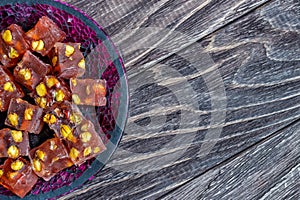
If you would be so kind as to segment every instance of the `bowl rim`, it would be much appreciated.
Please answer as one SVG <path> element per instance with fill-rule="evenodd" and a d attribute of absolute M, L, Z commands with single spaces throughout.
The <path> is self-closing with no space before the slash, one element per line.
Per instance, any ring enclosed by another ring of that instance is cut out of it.
<path fill-rule="evenodd" d="M 59 0 L 12 0 L 8 1 L 0 1 L 0 6 L 20 4 L 34 5 L 35 4 L 45 4 L 54 7 L 74 16 L 81 21 L 87 26 L 97 33 L 97 37 L 103 41 L 104 38 L 105 42 L 104 46 L 105 45 L 109 54 L 116 59 L 112 59 L 120 77 L 120 88 L 122 88 L 120 98 L 120 102 L 122 102 L 123 106 L 119 105 L 118 112 L 118 116 L 116 120 L 120 122 L 116 124 L 115 130 L 111 131 L 113 136 L 119 136 L 110 138 L 109 142 L 106 146 L 107 150 L 102 153 L 95 159 L 91 165 L 90 169 L 85 170 L 85 171 L 82 175 L 69 185 L 63 186 L 60 188 L 46 192 L 47 193 L 40 193 L 39 195 L 27 194 L 23 199 L 24 200 L 28 199 L 33 200 L 52 198 L 67 194 L 71 192 L 79 187 L 83 185 L 93 176 L 102 170 L 102 169 L 117 149 L 117 145 L 118 146 L 123 136 L 126 125 L 128 120 L 129 102 L 129 94 L 128 79 L 122 55 L 111 39 L 101 26 L 91 17 L 87 14 L 78 8 L 66 2 Z M 15 196 L 10 196 L 0 195 L 0 198 L 4 200 L 7 199 L 22 199 Z M 97 170 L 90 170 L 94 168 L 97 167 Z"/>

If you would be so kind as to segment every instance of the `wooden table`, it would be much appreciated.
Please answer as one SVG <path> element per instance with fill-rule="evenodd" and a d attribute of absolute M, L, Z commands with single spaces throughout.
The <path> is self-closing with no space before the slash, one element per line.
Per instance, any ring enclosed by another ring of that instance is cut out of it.
<path fill-rule="evenodd" d="M 69 3 L 81 9 L 95 19 L 111 37 L 123 55 L 129 79 L 131 101 L 128 125 L 119 148 L 105 168 L 90 181 L 81 188 L 61 199 L 216 199 L 300 199 L 300 120 L 300 0 L 121 0 L 65 0 Z"/>

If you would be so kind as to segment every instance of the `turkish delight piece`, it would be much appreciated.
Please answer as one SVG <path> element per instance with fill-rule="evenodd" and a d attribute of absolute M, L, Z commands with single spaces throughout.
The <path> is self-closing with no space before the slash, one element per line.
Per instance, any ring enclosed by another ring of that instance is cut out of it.
<path fill-rule="evenodd" d="M 70 87 L 72 94 L 72 99 L 75 104 L 80 105 L 103 106 L 105 106 L 107 101 L 106 98 L 106 80 L 96 79 L 98 80 L 88 79 L 79 79 L 73 78 L 71 79 L 70 80 Z"/>
<path fill-rule="evenodd" d="M 2 68 L 4 67 L 0 66 L 0 111 L 3 112 L 7 110 L 9 106 L 11 98 L 20 98 L 24 97 L 24 93 L 18 84 L 14 83 L 13 79 L 11 74 L 4 69 Z"/>
<path fill-rule="evenodd" d="M 27 50 L 22 59 L 15 68 L 14 71 L 14 77 L 17 82 L 23 85 L 28 89 L 31 91 L 37 86 L 50 71 L 51 70 L 51 66 L 46 64 L 43 62 L 29 51 L 28 52 Z"/>
<path fill-rule="evenodd" d="M 9 157 L 15 159 L 19 157 L 20 156 L 28 156 L 29 152 L 29 140 L 28 133 L 24 131 L 12 130 L 8 128 L 3 128 L 5 129 L 0 130 L 0 157 Z"/>
<path fill-rule="evenodd" d="M 0 178 L 0 184 L 4 187 L 8 189 L 18 196 L 22 198 L 31 190 L 36 183 L 38 179 L 38 178 L 35 173 L 34 173 L 30 164 L 27 160 L 21 157 L 15 160 L 10 158 L 6 160 L 0 172 L 1 177 Z"/>
<path fill-rule="evenodd" d="M 3 65 L 7 67 L 11 67 L 15 66 L 26 51 L 29 47 L 29 46 L 25 40 L 24 37 L 25 34 L 21 27 L 15 24 L 12 24 L 6 29 L 1 32 L 0 47 L 0 60 Z"/>
<path fill-rule="evenodd" d="M 27 32 L 26 33 L 26 39 L 29 41 L 31 49 L 39 53 L 43 56 L 46 56 L 51 50 L 56 42 L 60 42 L 64 40 L 66 36 L 66 33 L 61 30 L 51 19 L 45 16 L 42 16 L 37 23 L 32 29 Z"/>
<path fill-rule="evenodd" d="M 83 55 L 81 51 L 80 50 L 80 43 L 56 43 L 53 50 L 52 51 L 49 55 L 51 61 L 55 72 L 60 78 L 69 79 L 73 77 L 77 77 L 82 76 L 85 72 L 85 60 Z"/>
<path fill-rule="evenodd" d="M 66 149 L 62 142 L 59 138 L 54 138 L 46 141 L 41 145 L 35 148 L 30 151 L 30 158 L 33 168 L 34 172 L 40 177 L 47 181 L 51 179 L 54 176 L 60 171 L 73 165 L 72 161 L 70 159 Z"/>
<path fill-rule="evenodd" d="M 18 130 L 28 131 L 28 132 L 32 133 L 39 134 L 42 129 L 44 124 L 42 120 L 43 114 L 43 109 L 42 109 L 37 106 L 30 104 L 26 101 L 23 100 L 19 98 L 15 99 L 12 99 L 9 106 L 7 117 L 5 121 L 5 124 Z"/>

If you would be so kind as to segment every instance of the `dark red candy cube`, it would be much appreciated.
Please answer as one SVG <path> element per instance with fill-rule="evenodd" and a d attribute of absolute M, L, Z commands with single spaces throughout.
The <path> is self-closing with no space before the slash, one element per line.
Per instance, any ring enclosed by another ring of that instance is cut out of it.
<path fill-rule="evenodd" d="M 39 134 L 41 130 L 43 127 L 43 123 L 42 119 L 43 115 L 43 109 L 42 109 L 37 106 L 29 104 L 28 102 L 18 98 L 19 99 L 12 99 L 10 103 L 5 124 L 18 130 L 22 130 L 27 131 L 31 133 Z"/>
<path fill-rule="evenodd" d="M 20 98 L 24 97 L 24 94 L 22 90 L 18 84 L 14 83 L 13 79 L 10 73 L 5 70 L 4 70 L 2 66 L 0 66 L 0 111 L 2 112 L 7 110 L 9 106 L 11 98 Z"/>
<path fill-rule="evenodd" d="M 64 169 L 73 165 L 73 164 L 69 157 L 66 149 L 62 142 L 59 138 L 54 138 L 48 140 L 38 147 L 35 148 L 30 151 L 30 159 L 35 173 L 46 181 L 50 180 L 55 174 Z"/>
<path fill-rule="evenodd" d="M 42 108 L 46 108 L 51 107 L 54 103 L 61 102 L 72 99 L 71 98 L 71 94 L 67 85 L 64 81 L 56 78 L 57 77 L 51 76 L 46 76 L 43 80 L 43 81 L 38 84 L 35 89 L 31 96 L 33 97 L 37 105 L 38 105 Z"/>
<path fill-rule="evenodd" d="M 31 190 L 36 183 L 38 179 L 38 178 L 35 173 L 34 173 L 30 164 L 26 159 L 20 157 L 16 160 L 14 160 L 10 158 L 6 160 L 4 164 L 2 169 L 0 169 L 0 184 L 4 187 L 8 189 L 17 195 L 22 198 Z"/>
<path fill-rule="evenodd" d="M 95 130 L 94 126 L 91 122 L 87 120 L 83 120 L 81 124 L 75 128 L 72 132 L 70 132 L 65 141 L 68 152 L 70 157 L 74 164 L 79 165 L 88 160 L 94 157 L 95 157 L 106 149 L 106 148 L 101 139 L 99 135 Z"/>
<path fill-rule="evenodd" d="M 37 85 L 37 84 L 41 82 L 46 75 L 50 72 L 51 68 L 51 66 L 46 64 L 43 62 L 29 51 L 26 51 L 26 52 L 23 57 L 21 62 L 18 63 L 14 70 L 14 76 L 16 81 L 23 85 L 27 88 L 32 91 Z"/>
<path fill-rule="evenodd" d="M 28 156 L 29 152 L 29 140 L 28 133 L 23 131 L 13 130 L 12 130 L 8 128 L 3 128 L 5 129 L 0 130 L 0 157 L 9 157 L 15 159 L 19 157 L 20 156 Z"/>
<path fill-rule="evenodd" d="M 43 121 L 48 124 L 51 129 L 55 132 L 56 136 L 62 139 L 67 139 L 69 132 L 70 132 L 81 123 L 84 118 L 81 112 L 77 106 L 67 101 L 63 101 L 65 102 L 55 104 L 50 108 L 46 110 L 46 113 L 43 118 Z"/>
<path fill-rule="evenodd" d="M 80 50 L 80 44 L 78 43 L 56 43 L 53 50 L 52 51 L 49 55 L 51 61 L 54 68 L 55 73 L 59 75 L 58 76 L 62 78 L 69 79 L 73 77 L 77 77 L 82 76 L 85 72 L 85 60 L 83 55 L 81 51 Z"/>
<path fill-rule="evenodd" d="M 104 80 L 99 79 L 95 80 L 91 79 L 71 79 L 70 82 L 71 89 L 73 102 L 78 105 L 82 105 L 101 106 L 105 106 L 107 101 L 106 98 L 106 81 Z"/>
<path fill-rule="evenodd" d="M 64 40 L 66 36 L 66 33 L 61 30 L 51 19 L 45 16 L 44 16 L 39 19 L 39 20 L 35 26 L 30 30 L 26 33 L 26 39 L 29 41 L 31 49 L 41 54 L 42 56 L 46 56 L 54 46 L 55 42 L 60 42 Z"/>
<path fill-rule="evenodd" d="M 20 26 L 16 25 L 17 24 L 12 24 L 6 29 L 1 32 L 0 47 L 0 60 L 3 65 L 7 67 L 11 67 L 15 66 L 27 49 L 29 49 L 29 45 L 27 43 L 24 38 L 25 34 Z"/>

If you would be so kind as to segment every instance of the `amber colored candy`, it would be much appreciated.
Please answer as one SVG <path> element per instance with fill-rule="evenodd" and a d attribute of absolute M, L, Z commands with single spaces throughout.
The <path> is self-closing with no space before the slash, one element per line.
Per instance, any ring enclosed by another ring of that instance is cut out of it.
<path fill-rule="evenodd" d="M 66 149 L 62 142 L 59 138 L 54 138 L 46 141 L 38 147 L 35 148 L 30 151 L 30 159 L 35 173 L 46 181 L 50 180 L 55 174 L 64 169 L 73 165 L 72 161 L 70 159 Z"/>
<path fill-rule="evenodd" d="M 61 43 L 59 42 L 54 45 L 54 49 L 50 52 L 49 57 L 50 59 L 55 72 L 60 78 L 69 79 L 73 77 L 77 77 L 82 76 L 85 72 L 85 60 L 83 55 L 81 51 L 80 50 L 80 44 L 78 43 Z"/>
<path fill-rule="evenodd" d="M 70 80 L 70 87 L 72 94 L 72 99 L 75 104 L 80 105 L 102 106 L 105 106 L 107 101 L 106 98 L 106 81 L 104 80 L 99 79 L 95 80 L 91 79 L 79 79 L 73 78 L 71 79 Z"/>
<path fill-rule="evenodd" d="M 19 98 L 15 99 L 12 99 L 10 103 L 5 124 L 18 130 L 28 131 L 28 132 L 32 133 L 39 134 L 43 126 L 42 115 L 43 117 L 43 109 L 42 109 L 37 106 L 30 104 L 26 101 L 23 100 Z"/>
<path fill-rule="evenodd" d="M 27 50 L 22 59 L 15 68 L 14 71 L 14 76 L 16 81 L 22 85 L 23 85 L 28 89 L 32 91 L 37 85 L 37 84 L 41 82 L 44 77 L 50 72 L 51 68 L 51 66 L 46 64 L 43 62 L 29 51 L 28 52 Z"/>
<path fill-rule="evenodd" d="M 24 94 L 22 90 L 19 85 L 14 82 L 13 79 L 12 75 L 1 66 L 0 67 L 0 111 L 3 112 L 7 110 L 9 106 L 11 98 L 20 98 L 24 97 Z"/>
<path fill-rule="evenodd" d="M 10 158 L 6 160 L 4 164 L 0 170 L 0 184 L 4 187 L 8 189 L 18 196 L 22 198 L 31 190 L 36 183 L 38 179 L 38 178 L 35 173 L 34 173 L 30 164 L 27 160 L 21 157 L 15 160 Z"/>
<path fill-rule="evenodd" d="M 6 67 L 11 67 L 15 66 L 20 59 L 29 47 L 27 43 L 24 38 L 25 34 L 21 27 L 15 24 L 11 25 L 1 32 L 0 45 L 0 60 L 2 64 Z"/>
<path fill-rule="evenodd" d="M 37 23 L 32 29 L 27 32 L 26 33 L 26 38 L 28 41 L 30 45 L 31 50 L 35 51 L 39 53 L 43 56 L 46 56 L 54 46 L 55 42 L 60 42 L 64 40 L 66 36 L 66 33 L 61 30 L 51 19 L 45 16 L 42 16 Z"/>

